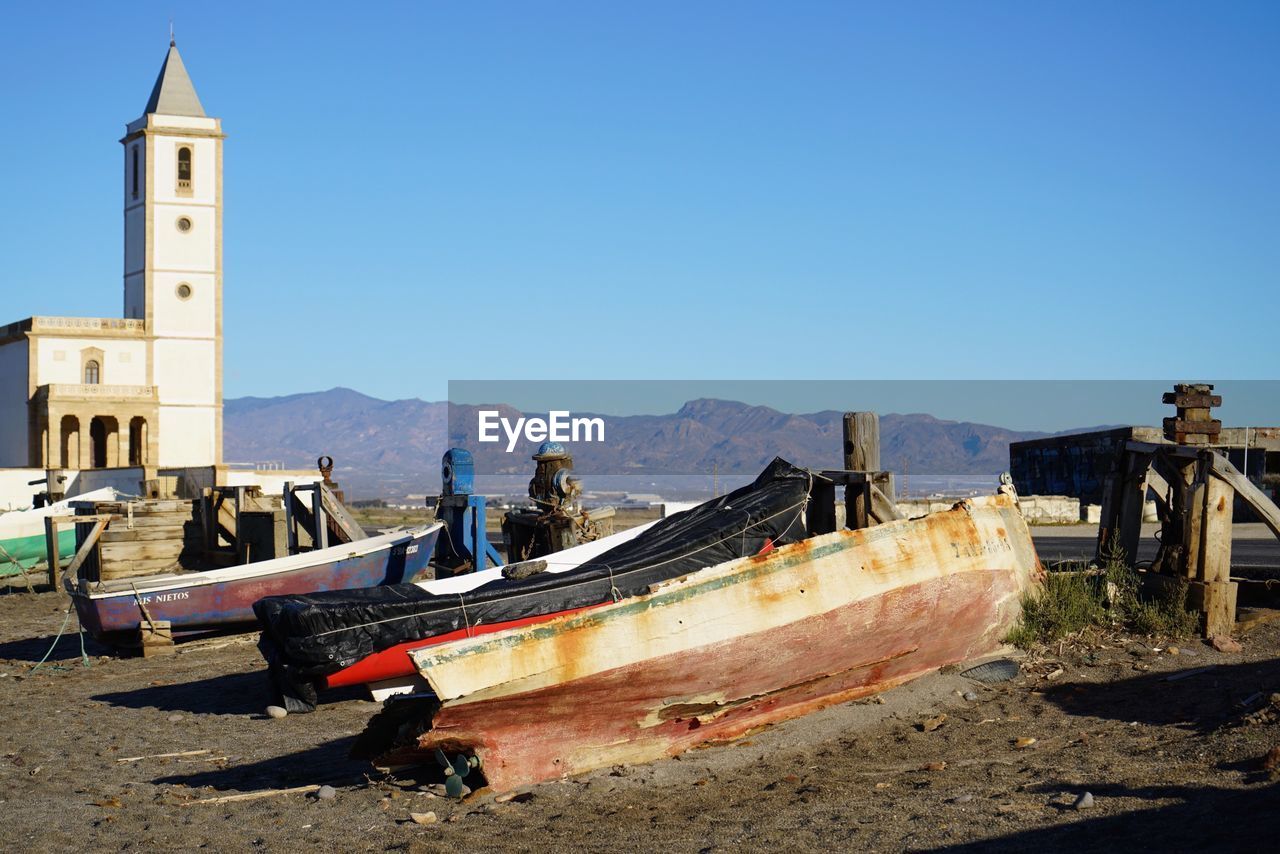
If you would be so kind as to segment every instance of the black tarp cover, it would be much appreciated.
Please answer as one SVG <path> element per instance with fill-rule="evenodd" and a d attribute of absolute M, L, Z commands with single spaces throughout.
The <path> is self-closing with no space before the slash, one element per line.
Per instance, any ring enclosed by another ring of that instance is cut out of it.
<path fill-rule="evenodd" d="M 642 594 L 653 584 L 760 551 L 769 542 L 779 546 L 805 537 L 803 514 L 810 489 L 811 475 L 777 457 L 751 484 L 658 522 L 639 536 L 600 555 L 589 563 L 560 574 L 542 573 L 521 580 L 499 579 L 462 594 L 434 595 L 413 584 L 269 597 L 256 602 L 254 609 L 262 629 L 259 647 L 270 666 L 275 690 L 291 711 L 309 711 L 316 701 L 315 680 L 400 643 L 424 639 L 469 627 L 555 613 Z"/>

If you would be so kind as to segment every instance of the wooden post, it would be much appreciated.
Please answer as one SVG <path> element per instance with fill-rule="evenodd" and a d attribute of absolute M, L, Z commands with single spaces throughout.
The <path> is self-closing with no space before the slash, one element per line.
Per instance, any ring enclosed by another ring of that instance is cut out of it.
<path fill-rule="evenodd" d="M 844 466 L 846 470 L 861 471 L 877 471 L 881 469 L 880 454 L 879 418 L 875 412 L 846 412 L 843 417 L 844 451 Z"/>
<path fill-rule="evenodd" d="M 844 459 L 844 468 L 851 471 L 872 472 L 880 470 L 879 420 L 875 412 L 846 412 L 843 417 Z M 871 498 L 869 482 L 846 485 L 846 526 L 854 530 L 868 527 Z"/>
<path fill-rule="evenodd" d="M 283 504 L 285 520 L 287 554 L 292 555 L 298 553 L 298 541 L 296 527 L 296 521 L 293 504 L 294 498 L 294 484 L 291 480 L 283 484 Z"/>
<path fill-rule="evenodd" d="M 61 571 L 59 552 L 57 524 L 52 516 L 46 516 L 44 520 L 46 539 L 48 574 L 49 584 L 52 589 L 57 590 L 57 580 Z"/>
<path fill-rule="evenodd" d="M 1198 577 L 1201 563 L 1203 539 L 1202 530 L 1205 501 L 1204 497 L 1205 491 L 1204 474 L 1199 464 L 1184 466 L 1183 515 L 1184 523 L 1182 533 L 1183 554 L 1182 575 L 1190 580 Z"/>
<path fill-rule="evenodd" d="M 315 528 L 314 549 L 324 549 L 328 547 L 328 528 L 319 484 L 313 484 L 312 489 L 312 509 L 313 523 Z"/>
<path fill-rule="evenodd" d="M 1200 529 L 1199 565 L 1197 575 L 1197 586 L 1202 586 L 1201 609 L 1205 621 L 1204 632 L 1206 637 L 1229 636 L 1234 629 L 1236 605 L 1236 584 L 1230 581 L 1234 492 L 1230 485 L 1217 477 L 1207 476 L 1202 492 L 1204 499 Z"/>
<path fill-rule="evenodd" d="M 1125 470 L 1120 485 L 1118 531 L 1118 546 L 1126 563 L 1132 567 L 1136 562 L 1138 549 L 1141 539 L 1141 528 L 1147 489 L 1147 476 L 1151 461 L 1151 455 L 1130 452 L 1126 456 Z"/>

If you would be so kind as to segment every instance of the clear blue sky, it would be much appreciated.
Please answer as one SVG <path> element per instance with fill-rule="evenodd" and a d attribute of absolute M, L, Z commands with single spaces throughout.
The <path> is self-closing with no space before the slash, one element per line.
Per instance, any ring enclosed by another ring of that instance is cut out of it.
<path fill-rule="evenodd" d="M 444 398 L 448 378 L 1101 378 L 1166 376 L 1210 379 L 1275 377 L 1280 281 L 1280 4 L 1274 2 L 806 3 L 171 3 L 6 4 L 0 29 L 0 169 L 0 324 L 33 314 L 118 315 L 121 310 L 120 135 L 141 111 L 166 50 L 169 18 L 205 109 L 225 122 L 226 395 L 271 395 L 346 385 L 380 397 Z"/>

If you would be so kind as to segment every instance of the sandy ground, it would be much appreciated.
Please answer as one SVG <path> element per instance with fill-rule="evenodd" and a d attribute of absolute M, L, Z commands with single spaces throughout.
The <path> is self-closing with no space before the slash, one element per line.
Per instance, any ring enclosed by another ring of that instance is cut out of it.
<path fill-rule="evenodd" d="M 936 673 L 875 699 L 840 705 L 740 740 L 657 763 L 533 787 L 519 800 L 499 803 L 485 789 L 461 803 L 419 789 L 432 779 L 388 779 L 345 757 L 351 741 L 378 707 L 354 694 L 331 698 L 317 713 L 274 720 L 262 715 L 265 691 L 260 660 L 248 635 L 184 644 L 177 655 L 152 659 L 99 657 L 106 651 L 89 642 L 90 666 L 83 666 L 77 636 L 64 636 L 46 665 L 32 672 L 62 621 L 64 599 L 53 593 L 0 595 L 0 700 L 5 722 L 0 743 L 0 839 L 8 850 L 407 850 L 411 851 L 664 849 L 680 851 L 833 849 L 1116 850 L 1139 848 L 1275 850 L 1280 829 L 1280 790 L 1259 760 L 1280 741 L 1280 696 L 1272 708 L 1269 695 L 1280 690 L 1280 623 L 1265 624 L 1244 637 L 1243 653 L 1220 653 L 1197 641 L 1175 655 L 1131 638 L 1028 663 L 1018 680 L 984 687 L 953 673 Z M 295 794 L 242 802 L 201 803 L 206 798 L 324 783 L 337 787 L 333 801 Z M 432 811 L 440 821 L 423 827 L 408 820 L 409 813 Z M 1091 810 L 1071 806 L 1085 790 L 1095 798 Z M 920 724 L 942 713 L 942 726 L 926 732 Z M 164 759 L 153 754 L 208 751 Z"/>

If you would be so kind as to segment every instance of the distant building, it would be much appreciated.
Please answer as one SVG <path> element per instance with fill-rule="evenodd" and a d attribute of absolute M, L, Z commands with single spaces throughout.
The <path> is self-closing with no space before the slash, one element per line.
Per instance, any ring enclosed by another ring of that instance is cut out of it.
<path fill-rule="evenodd" d="M 75 469 L 127 466 L 209 466 L 222 462 L 222 133 L 219 119 L 206 116 L 175 45 L 171 44 L 142 116 L 127 125 L 123 139 L 124 284 L 122 318 L 36 316 L 0 327 L 0 466 Z"/>
<path fill-rule="evenodd" d="M 1101 431 L 1065 435 L 1012 443 L 1010 447 L 1010 470 L 1018 493 L 1025 495 L 1059 495 L 1079 498 L 1082 504 L 1101 504 L 1104 479 L 1112 472 L 1120 456 L 1124 443 L 1131 440 L 1159 444 L 1168 443 L 1161 428 L 1134 426 Z M 1224 449 L 1233 465 L 1273 496 L 1280 479 L 1280 427 L 1223 428 L 1214 447 Z"/>

